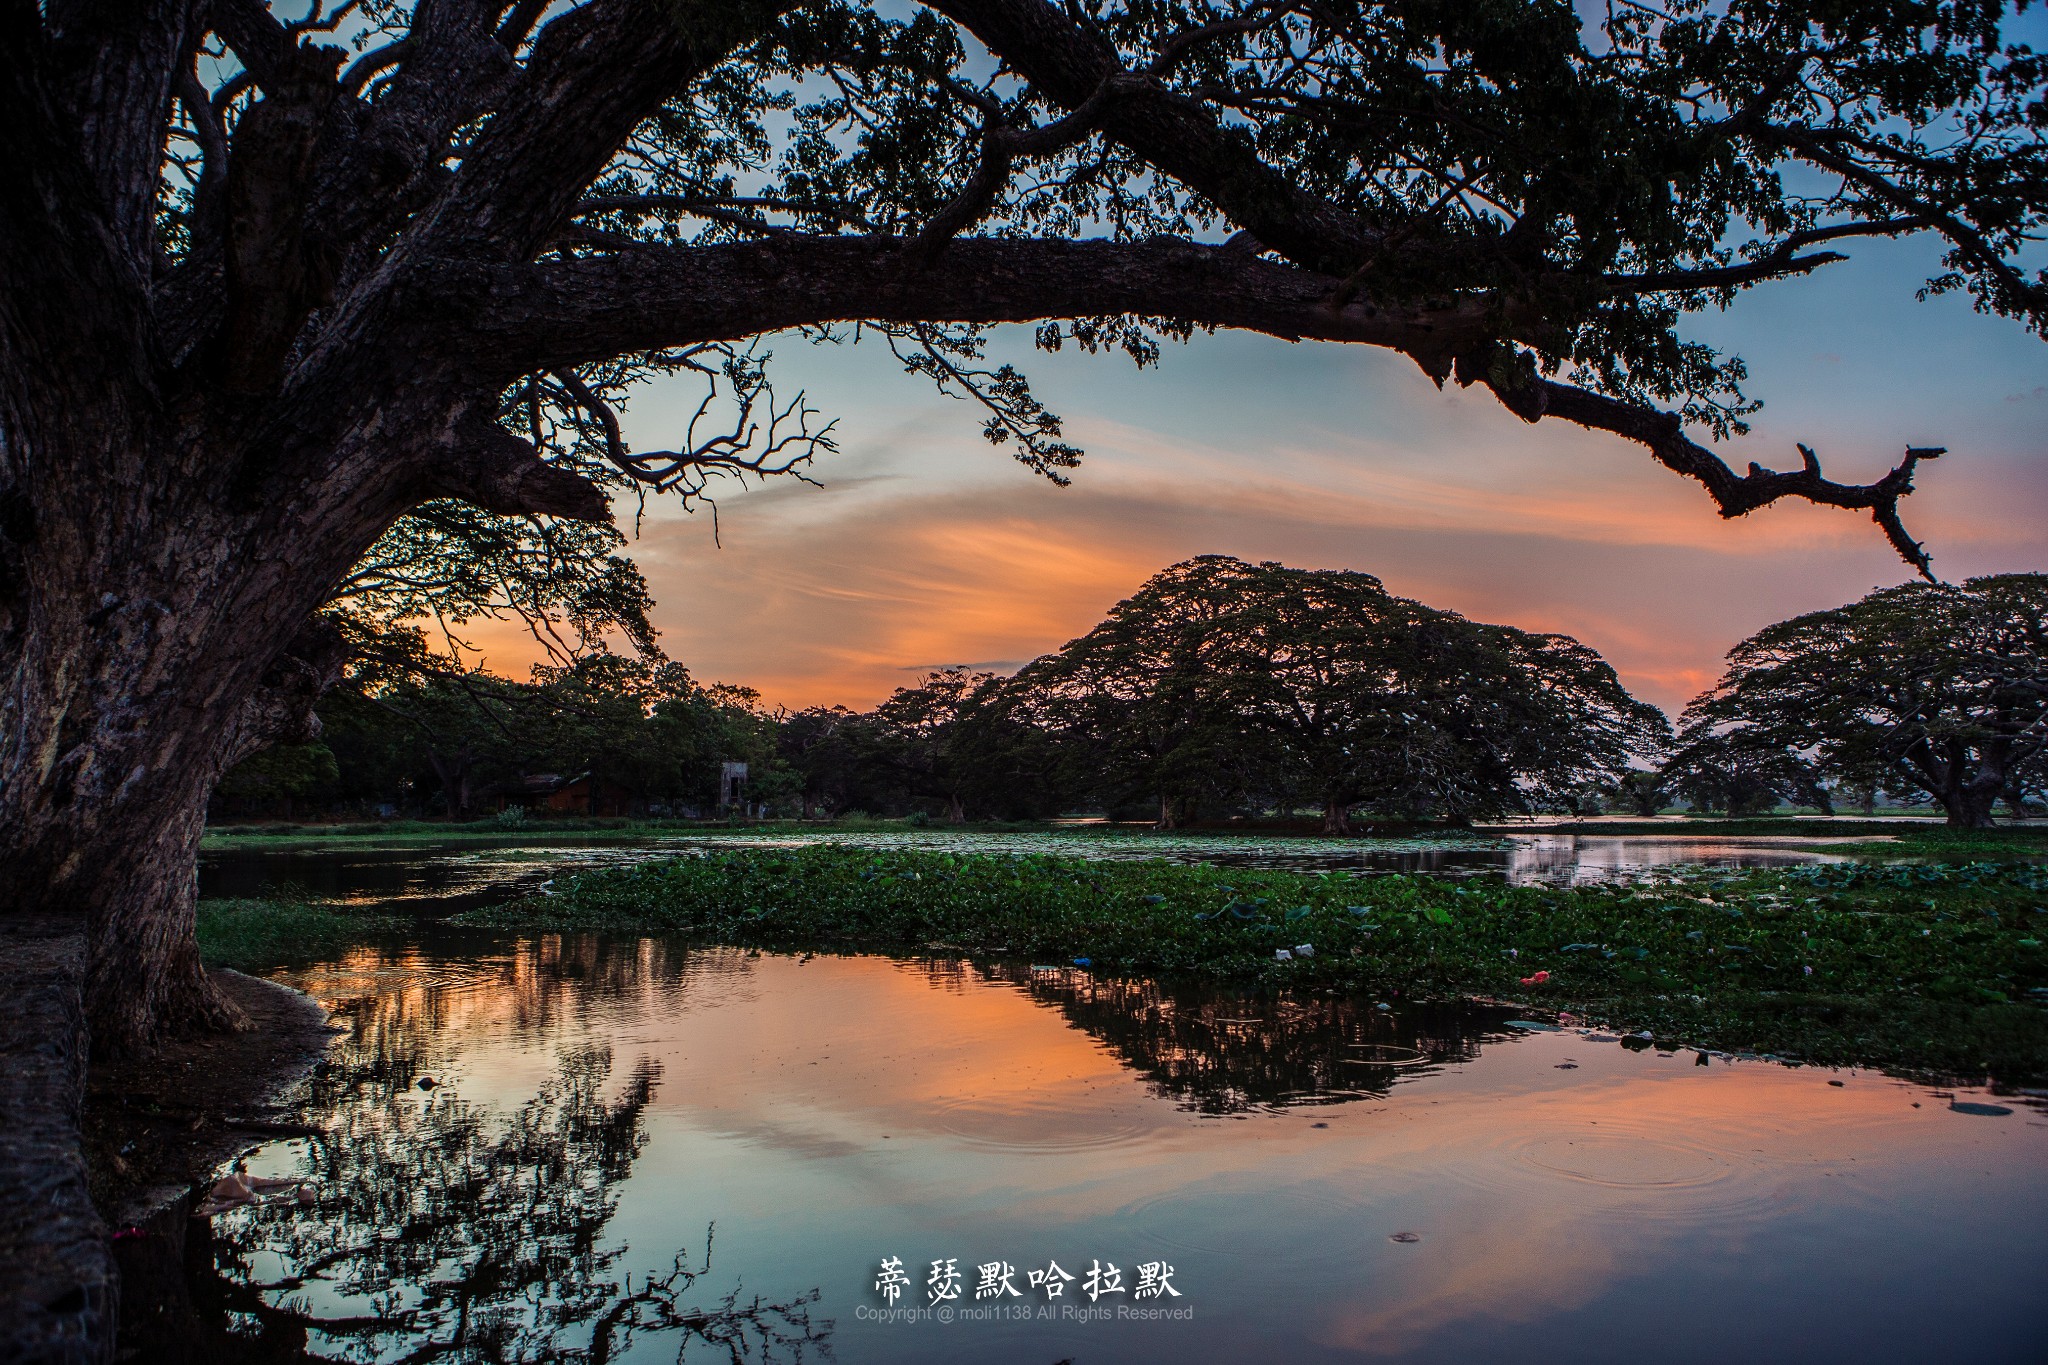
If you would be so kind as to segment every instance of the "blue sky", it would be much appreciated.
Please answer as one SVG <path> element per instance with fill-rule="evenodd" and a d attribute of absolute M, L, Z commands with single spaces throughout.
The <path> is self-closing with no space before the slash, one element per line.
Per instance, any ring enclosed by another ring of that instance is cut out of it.
<path fill-rule="evenodd" d="M 1052 488 L 982 440 L 972 410 L 902 373 L 881 346 L 813 347 L 794 336 L 773 339 L 779 381 L 839 420 L 842 449 L 814 469 L 823 489 L 786 481 L 720 497 L 721 549 L 708 519 L 656 508 L 633 548 L 655 591 L 665 646 L 701 678 L 750 684 L 775 703 L 869 705 L 929 668 L 960 662 L 1007 670 L 1080 634 L 1157 569 L 1201 552 L 1374 572 L 1395 591 L 1478 618 L 1569 633 L 1602 650 L 1638 694 L 1674 710 L 1713 678 L 1728 647 L 1769 621 L 1847 601 L 1908 574 L 1864 515 L 1788 504 L 1724 523 L 1701 490 L 1654 465 L 1636 446 L 1553 421 L 1526 426 L 1479 392 L 1438 391 L 1405 359 L 1365 348 L 1224 334 L 1169 348 L 1159 369 L 1140 373 L 1124 358 L 1035 354 L 1022 327 L 1000 340 L 1089 455 L 1068 489 Z M 1977 316 L 1964 298 L 1914 299 L 1935 251 L 1922 240 L 1854 244 L 1849 262 L 1749 291 L 1729 313 L 1695 316 L 1689 333 L 1744 356 L 1765 409 L 1725 456 L 1788 467 L 1800 440 L 1815 446 L 1833 478 L 1881 475 L 1908 445 L 1947 445 L 1952 454 L 1925 467 L 1907 517 L 1945 577 L 2048 569 L 2048 347 L 2009 320 Z M 628 435 L 639 448 L 673 445 L 697 395 L 683 384 L 641 392 L 628 413 Z"/>

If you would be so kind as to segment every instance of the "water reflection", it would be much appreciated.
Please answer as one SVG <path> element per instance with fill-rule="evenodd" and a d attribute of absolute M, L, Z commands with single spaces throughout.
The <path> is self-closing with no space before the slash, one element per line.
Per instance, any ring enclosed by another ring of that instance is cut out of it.
<path fill-rule="evenodd" d="M 409 847 L 214 851 L 201 857 L 201 894 L 218 897 L 256 897 L 288 885 L 321 899 L 362 906 L 399 904 L 444 915 L 529 894 L 553 878 L 646 859 L 735 846 L 778 848 L 823 843 L 975 853 L 1029 853 L 1118 860 L 1148 859 L 1298 871 L 1348 871 L 1456 876 L 1500 874 L 1513 884 L 1567 884 L 1634 879 L 1685 865 L 1737 868 L 1772 867 L 1844 861 L 1846 854 L 1796 839 L 1518 834 L 1503 839 L 1448 842 L 1121 835 L 955 834 L 929 832 L 912 835 L 819 833 L 794 836 L 682 836 L 594 845 L 561 841 Z"/>
<path fill-rule="evenodd" d="M 1510 882 L 1522 885 L 1568 885 L 1633 880 L 1682 867 L 1745 868 L 1785 867 L 1848 861 L 1846 852 L 1813 847 L 1811 841 L 1778 837 L 1724 838 L 1677 835 L 1623 836 L 1543 835 L 1516 835 L 1504 871 Z M 1882 839 L 1856 838 L 1831 842 L 1833 850 Z"/>
<path fill-rule="evenodd" d="M 1512 1036 L 1505 1024 L 1515 1013 L 1505 1008 L 1419 1004 L 1396 1011 L 1387 1003 L 1347 996 L 1256 996 L 1188 984 L 1170 990 L 1156 981 L 1099 979 L 1082 971 L 1009 971 L 993 968 L 984 973 L 989 979 L 1022 982 L 1032 997 L 1056 1006 L 1064 1018 L 1112 1050 L 1124 1066 L 1192 1112 L 1213 1115 L 1385 1097 L 1398 1081 L 1477 1058 L 1481 1043 Z"/>
<path fill-rule="evenodd" d="M 717 1226 L 718 1263 L 693 1289 L 793 1306 L 781 1345 L 813 1347 L 829 1321 L 840 1361 L 1186 1361 L 1412 1359 L 1642 1360 L 2027 1359 L 2036 1340 L 2048 1185 L 2041 1100 L 2002 1096 L 2003 1118 L 1950 1109 L 1948 1096 L 1885 1078 L 1627 1051 L 1610 1037 L 1512 1028 L 1498 1011 L 1312 996 L 1271 999 L 945 962 L 764 955 L 647 938 L 466 936 L 359 953 L 293 978 L 342 1012 L 352 1056 L 313 1097 L 328 1143 L 278 1143 L 250 1161 L 255 1175 L 317 1175 L 318 1207 L 280 1206 L 218 1219 L 241 1300 L 339 1324 L 314 1349 L 385 1360 L 437 1349 L 489 1299 L 542 1352 L 589 1351 L 594 1325 Z M 1171 1264 L 1192 1319 L 874 1321 L 876 1265 L 892 1255 L 916 1274 L 904 1306 L 924 1306 L 928 1263 L 955 1259 L 971 1303 L 978 1265 L 1046 1266 Z"/>
<path fill-rule="evenodd" d="M 349 1032 L 310 1083 L 309 1109 L 321 1119 L 322 1137 L 280 1145 L 263 1164 L 274 1179 L 301 1181 L 297 1189 L 213 1219 L 212 1272 L 225 1287 L 218 1299 L 253 1339 L 252 1354 L 295 1346 L 329 1358 L 366 1361 L 613 1361 L 651 1338 L 668 1340 L 679 1355 L 693 1340 L 733 1359 L 798 1360 L 829 1353 L 830 1321 L 812 1319 L 816 1290 L 780 1298 L 696 1292 L 712 1286 L 712 1234 L 703 1236 L 701 1259 L 678 1250 L 664 1267 L 636 1266 L 609 1228 L 648 1139 L 643 1124 L 662 1077 L 659 1064 L 645 1055 L 617 1076 L 610 1048 L 592 1043 L 567 1047 L 532 1094 L 511 1108 L 456 1095 L 430 1073 L 448 1064 L 479 977 L 372 959 L 358 961 L 356 976 L 387 987 L 345 1003 Z M 585 992 L 560 989 L 571 976 L 535 971 L 531 955 L 514 955 L 488 988 L 510 1000 L 522 1028 L 546 1032 L 564 1000 Z M 647 975 L 646 957 L 618 952 L 591 985 L 599 993 Z"/>

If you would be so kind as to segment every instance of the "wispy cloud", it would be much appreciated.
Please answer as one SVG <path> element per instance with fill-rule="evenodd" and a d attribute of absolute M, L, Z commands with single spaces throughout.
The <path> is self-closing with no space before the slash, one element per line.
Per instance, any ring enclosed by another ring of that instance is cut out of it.
<path fill-rule="evenodd" d="M 1713 680 L 1730 645 L 1771 621 L 1850 600 L 1907 574 L 1864 515 L 1789 503 L 1724 522 L 1698 486 L 1668 473 L 1631 444 L 1551 420 L 1529 427 L 1480 394 L 1436 390 L 1410 368 L 1341 349 L 1222 338 L 1171 357 L 1164 373 L 1135 380 L 1062 357 L 1032 361 L 1073 437 L 1090 452 L 1073 488 L 1056 489 L 988 449 L 961 408 L 893 374 L 858 369 L 846 347 L 817 358 L 816 401 L 846 416 L 844 449 L 818 466 L 824 489 L 785 484 L 733 494 L 720 503 L 724 549 L 714 548 L 707 518 L 655 512 L 634 549 L 654 588 L 665 646 L 702 678 L 748 683 L 777 703 L 868 705 L 932 667 L 977 659 L 1006 670 L 1075 638 L 1161 567 L 1203 552 L 1372 572 L 1403 594 L 1480 619 L 1572 634 L 1604 652 L 1638 694 L 1674 710 Z M 1900 369 L 1873 330 L 1871 344 L 1822 367 L 1788 329 L 1780 347 L 1779 402 L 1725 457 L 1791 467 L 1796 439 L 1818 446 L 1832 477 L 1867 480 L 1884 472 L 1910 435 L 1877 419 L 1877 408 L 1947 443 L 1954 453 L 1924 471 L 1907 518 L 1947 576 L 2048 568 L 2048 440 L 2018 412 L 2040 343 L 2014 331 L 2027 357 L 1961 364 L 1936 347 L 1919 366 Z M 517 670 L 532 653 L 513 629 L 471 631 L 501 669 Z M 650 400 L 634 410 L 654 438 L 666 409 Z M 1839 348 L 1843 318 L 1812 326 Z"/>

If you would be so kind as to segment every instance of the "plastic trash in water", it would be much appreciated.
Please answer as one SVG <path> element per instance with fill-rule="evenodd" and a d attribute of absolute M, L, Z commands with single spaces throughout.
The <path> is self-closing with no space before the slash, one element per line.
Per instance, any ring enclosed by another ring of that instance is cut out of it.
<path fill-rule="evenodd" d="M 1281 961 L 1288 961 L 1293 960 L 1293 954 L 1288 948 L 1275 949 L 1275 959 Z"/>
<path fill-rule="evenodd" d="M 1519 979 L 1522 985 L 1538 985 L 1548 983 L 1551 974 L 1546 970 L 1539 970 L 1529 977 Z"/>
<path fill-rule="evenodd" d="M 1315 954 L 1315 948 L 1310 944 L 1303 943 L 1294 947 L 1293 952 L 1298 957 L 1313 957 Z"/>
<path fill-rule="evenodd" d="M 1073 966 L 1084 967 L 1092 966 L 1092 959 L 1085 957 L 1077 957 L 1072 960 Z"/>

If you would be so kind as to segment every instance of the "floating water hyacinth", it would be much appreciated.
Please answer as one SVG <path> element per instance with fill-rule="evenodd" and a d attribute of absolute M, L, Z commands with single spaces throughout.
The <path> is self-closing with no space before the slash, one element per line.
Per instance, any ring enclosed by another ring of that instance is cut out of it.
<path fill-rule="evenodd" d="M 1813 906 L 1776 894 L 1784 874 L 1760 873 L 1716 887 L 1717 907 L 1606 886 L 1558 890 L 1495 885 L 1458 887 L 1420 876 L 1352 879 L 1232 868 L 1226 882 L 1216 869 L 1157 862 L 1100 863 L 809 846 L 682 858 L 660 867 L 594 871 L 559 880 L 552 896 L 464 916 L 463 922 L 558 929 L 680 929 L 712 942 L 890 952 L 916 948 L 1024 962 L 1067 962 L 1115 977 L 1192 971 L 1213 978 L 1383 992 L 1392 984 L 1443 994 L 1527 991 L 1597 1007 L 1603 1017 L 1702 1043 L 1758 1051 L 1797 1035 L 1803 1055 L 1942 1067 L 2001 1063 L 2034 1075 L 2030 1057 L 2048 1053 L 2048 1022 L 2031 1009 L 2048 983 L 2033 893 L 1989 878 L 1949 897 L 1950 919 L 1928 912 L 1920 888 L 1893 893 L 1882 882 L 1848 896 L 1830 890 Z M 1754 1001 L 1810 991 L 1847 1003 L 1839 1021 Z M 1520 971 L 1520 948 L 1539 958 L 1565 949 L 1573 970 Z M 1972 1023 L 1973 1010 L 2028 1003 L 1987 1029 Z M 1755 912 L 1739 920 L 1722 913 L 1736 897 Z M 1288 944 L 1313 919 L 1314 940 Z M 1990 1037 L 2003 1057 L 1978 1056 Z"/>

